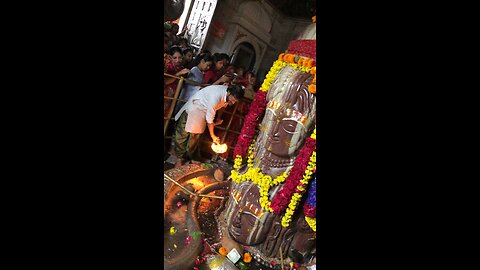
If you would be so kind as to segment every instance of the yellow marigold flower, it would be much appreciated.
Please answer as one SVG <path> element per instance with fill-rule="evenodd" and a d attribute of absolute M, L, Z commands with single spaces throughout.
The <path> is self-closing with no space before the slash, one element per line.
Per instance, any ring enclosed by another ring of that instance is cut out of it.
<path fill-rule="evenodd" d="M 316 218 L 312 218 L 305 216 L 305 219 L 308 224 L 312 230 L 316 232 Z"/>

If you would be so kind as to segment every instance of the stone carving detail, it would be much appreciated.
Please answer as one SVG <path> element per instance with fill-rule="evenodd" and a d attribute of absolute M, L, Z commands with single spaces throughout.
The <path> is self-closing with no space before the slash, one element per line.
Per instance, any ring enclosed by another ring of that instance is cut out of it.
<path fill-rule="evenodd" d="M 245 33 L 239 31 L 236 36 L 235 41 L 235 42 L 239 40 L 241 38 L 247 36 L 247 34 L 243 34 Z"/>
<path fill-rule="evenodd" d="M 298 70 L 286 65 L 276 76 L 266 96 L 267 106 L 254 147 L 255 156 L 253 162 L 253 168 L 259 168 L 264 175 L 268 175 L 273 178 L 291 169 L 306 139 L 311 133 L 315 125 L 316 109 L 316 96 L 308 90 L 308 85 L 312 83 L 313 75 Z M 292 261 L 300 263 L 306 263 L 316 253 L 315 242 L 316 234 L 308 225 L 300 208 L 296 210 L 289 227 L 285 228 L 281 224 L 282 215 L 276 215 L 263 209 L 259 203 L 260 187 L 250 181 L 238 183 L 232 182 L 232 189 L 224 212 L 228 236 L 234 240 L 246 246 L 255 257 L 259 257 L 266 262 L 270 259 Z M 279 185 L 270 189 L 269 197 L 270 201 L 282 187 Z M 238 171 L 244 174 L 248 168 L 245 166 Z M 239 31 L 237 39 L 242 37 Z"/>
<path fill-rule="evenodd" d="M 308 86 L 311 82 L 313 76 L 287 66 L 279 72 L 267 96 L 268 108 L 262 123 L 263 127 L 255 146 L 256 156 L 254 160 L 254 167 L 260 168 L 263 173 L 274 177 L 282 173 L 291 167 L 305 140 L 314 127 L 316 97 L 308 91 Z M 227 229 L 231 238 L 240 243 L 249 246 L 259 245 L 263 257 L 280 258 L 280 249 L 284 258 L 301 254 L 311 254 L 313 246 L 307 240 L 311 238 L 311 234 L 306 234 L 303 229 L 296 228 L 304 223 L 294 223 L 288 228 L 284 228 L 281 224 L 281 217 L 262 209 L 259 202 L 259 187 L 250 181 L 238 183 L 232 183 L 232 188 L 226 211 Z M 280 185 L 270 191 L 270 199 L 279 191 Z M 307 224 L 307 229 L 314 233 Z M 292 246 L 295 246 L 296 251 L 292 251 Z M 304 219 L 302 214 L 300 219 Z"/>
<path fill-rule="evenodd" d="M 227 215 L 227 228 L 231 238 L 240 243 L 247 245 L 255 245 L 264 241 L 273 220 L 274 216 L 263 210 L 258 200 L 259 196 L 259 187 L 252 182 L 248 181 L 237 184 L 232 182 L 229 203 L 226 211 Z"/>
<path fill-rule="evenodd" d="M 266 131 L 259 135 L 255 147 L 257 154 L 254 161 L 254 166 L 260 168 L 262 172 L 274 177 L 278 176 L 288 168 L 292 166 L 295 158 L 298 154 L 307 136 L 312 131 L 315 119 L 315 113 L 316 99 L 314 95 L 308 91 L 308 85 L 311 83 L 312 75 L 301 72 L 290 67 L 286 67 L 280 72 L 267 95 L 267 101 L 268 105 L 266 111 L 265 116 L 262 122 L 262 127 Z"/>

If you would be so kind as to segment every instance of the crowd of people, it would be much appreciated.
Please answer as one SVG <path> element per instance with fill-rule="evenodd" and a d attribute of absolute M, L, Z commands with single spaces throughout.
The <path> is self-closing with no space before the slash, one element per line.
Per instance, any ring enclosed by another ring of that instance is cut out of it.
<path fill-rule="evenodd" d="M 236 66 L 230 63 L 231 59 L 229 55 L 225 53 L 212 53 L 206 50 L 196 53 L 194 48 L 189 46 L 188 40 L 176 34 L 178 31 L 178 25 L 174 24 L 165 24 L 164 41 L 164 73 L 169 75 L 164 75 L 164 118 L 175 117 L 175 129 L 171 129 L 171 134 L 167 134 L 174 138 L 175 144 L 178 159 L 183 159 L 185 146 L 179 145 L 181 140 L 183 144 L 187 139 L 187 134 L 180 129 L 185 129 L 186 116 L 180 117 L 186 112 L 185 108 L 192 106 L 186 103 L 197 94 L 197 99 L 201 97 L 210 95 L 219 97 L 223 95 L 223 98 L 229 97 L 230 99 L 222 101 L 216 97 L 215 102 L 205 105 L 215 107 L 231 105 L 245 96 L 245 97 L 253 99 L 254 94 L 258 88 L 257 82 L 257 78 L 252 71 L 247 71 L 242 67 Z M 206 108 L 207 114 L 207 123 L 211 137 L 214 142 L 218 142 L 218 139 L 213 132 L 213 119 L 211 115 L 210 108 Z M 173 98 L 177 89 L 180 76 L 186 79 L 183 83 L 176 104 Z M 199 136 L 192 136 L 197 142 Z M 230 102 L 232 97 L 235 102 Z M 214 112 L 220 108 L 214 108 Z M 224 86 L 222 87 L 211 87 L 213 86 Z M 181 118 L 181 124 L 178 123 Z M 171 106 L 175 106 L 173 110 Z M 206 126 L 204 122 L 202 125 Z"/>
<path fill-rule="evenodd" d="M 246 71 L 244 67 L 236 66 L 230 63 L 231 58 L 228 54 L 220 52 L 212 53 L 206 50 L 196 53 L 194 48 L 189 45 L 188 40 L 176 34 L 178 31 L 178 24 L 166 24 L 164 35 L 164 73 L 180 77 L 180 76 L 203 85 L 235 84 L 239 84 L 245 87 L 246 97 L 253 98 L 252 93 L 256 92 L 258 85 L 258 81 L 256 76 L 253 71 Z M 164 97 L 173 97 L 179 80 L 174 78 L 165 76 Z M 201 86 L 184 83 L 180 95 L 180 99 L 186 102 L 192 93 L 199 90 Z M 165 105 L 165 113 L 170 108 L 171 102 Z"/>

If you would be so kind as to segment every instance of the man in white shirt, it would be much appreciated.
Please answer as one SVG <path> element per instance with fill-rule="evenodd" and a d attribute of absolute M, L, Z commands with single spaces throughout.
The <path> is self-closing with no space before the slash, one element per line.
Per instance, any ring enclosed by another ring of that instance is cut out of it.
<path fill-rule="evenodd" d="M 220 85 L 212 85 L 201 89 L 193 95 L 175 116 L 176 125 L 175 130 L 175 152 L 177 157 L 177 161 L 175 167 L 181 166 L 187 155 L 192 160 L 197 149 L 200 136 L 208 125 L 208 131 L 214 143 L 219 143 L 220 139 L 214 134 L 214 126 L 222 124 L 223 120 L 220 120 L 214 123 L 216 111 L 229 105 L 233 105 L 244 96 L 244 89 L 239 85 L 232 85 L 228 86 Z"/>

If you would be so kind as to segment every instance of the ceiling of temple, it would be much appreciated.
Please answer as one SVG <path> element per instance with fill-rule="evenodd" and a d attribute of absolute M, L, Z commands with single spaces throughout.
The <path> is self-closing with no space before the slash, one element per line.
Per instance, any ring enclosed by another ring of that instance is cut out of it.
<path fill-rule="evenodd" d="M 310 18 L 316 15 L 316 0 L 267 0 L 274 6 L 279 9 L 282 13 L 289 17 L 302 18 Z"/>

